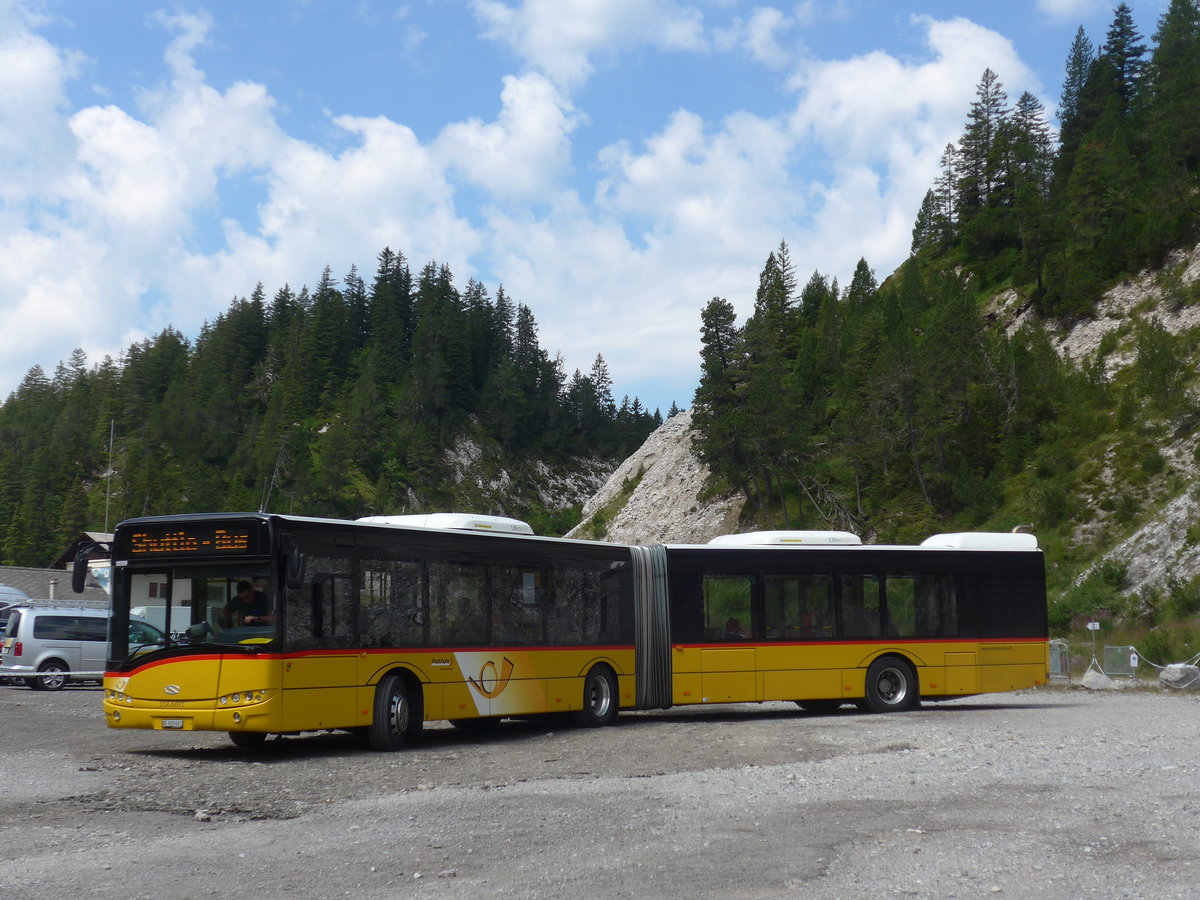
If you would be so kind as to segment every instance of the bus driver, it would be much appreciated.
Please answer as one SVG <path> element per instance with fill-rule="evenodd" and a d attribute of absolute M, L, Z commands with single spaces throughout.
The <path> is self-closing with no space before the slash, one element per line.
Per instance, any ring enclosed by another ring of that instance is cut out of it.
<path fill-rule="evenodd" d="M 242 580 L 237 583 L 237 592 L 224 609 L 222 615 L 233 624 L 254 625 L 269 625 L 274 623 L 274 617 L 271 613 L 267 598 L 264 592 L 256 589 L 249 581 Z"/>

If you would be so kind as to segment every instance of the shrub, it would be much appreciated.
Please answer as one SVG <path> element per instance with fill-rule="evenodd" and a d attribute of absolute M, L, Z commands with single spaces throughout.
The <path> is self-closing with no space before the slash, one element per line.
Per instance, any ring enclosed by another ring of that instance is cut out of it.
<path fill-rule="evenodd" d="M 1186 618 L 1194 615 L 1200 611 L 1200 576 L 1196 576 L 1185 582 L 1174 576 L 1169 576 L 1166 582 L 1167 604 L 1168 611 L 1174 616 L 1180 618 Z"/>
<path fill-rule="evenodd" d="M 1138 646 L 1139 653 L 1149 661 L 1158 665 L 1165 665 L 1171 662 L 1175 661 L 1173 644 L 1171 634 L 1165 630 L 1153 629 L 1141 641 Z"/>

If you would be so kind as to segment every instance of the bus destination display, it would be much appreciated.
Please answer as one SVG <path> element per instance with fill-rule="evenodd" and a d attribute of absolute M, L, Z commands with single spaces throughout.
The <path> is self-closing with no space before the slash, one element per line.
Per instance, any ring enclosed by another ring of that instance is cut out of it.
<path fill-rule="evenodd" d="M 246 554 L 254 551 L 252 529 L 248 527 L 226 528 L 167 527 L 160 529 L 134 531 L 128 535 L 128 555 L 132 557 L 154 555 L 195 554 L 199 555 L 218 554 Z"/>

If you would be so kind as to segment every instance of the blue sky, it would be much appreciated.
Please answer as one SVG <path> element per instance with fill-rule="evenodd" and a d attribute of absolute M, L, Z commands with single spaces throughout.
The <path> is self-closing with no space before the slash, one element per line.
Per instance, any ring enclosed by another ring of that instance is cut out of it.
<path fill-rule="evenodd" d="M 1083 0 L 976 2 L 857 0 L 743 3 L 732 0 L 295 0 L 156 4 L 142 0 L 0 0 L 0 397 L 8 394 L 35 363 L 50 373 L 79 346 L 93 364 L 170 325 L 192 338 L 236 296 L 317 282 L 326 264 L 339 276 L 355 265 L 369 281 L 384 246 L 404 253 L 416 269 L 430 260 L 449 264 L 461 288 L 471 276 L 532 308 L 547 352 L 562 354 L 568 375 L 604 354 L 618 395 L 639 396 L 647 407 L 689 406 L 698 376 L 699 312 L 711 296 L 724 296 L 746 315 L 765 256 L 784 239 L 803 283 L 815 269 L 846 283 L 860 256 L 883 278 L 907 255 L 912 222 L 946 144 L 958 138 L 983 68 L 996 70 L 1011 100 L 1028 89 L 1054 114 L 1070 42 L 1080 24 L 1099 47 L 1116 3 Z M 1130 3 L 1147 43 L 1168 0 Z"/>

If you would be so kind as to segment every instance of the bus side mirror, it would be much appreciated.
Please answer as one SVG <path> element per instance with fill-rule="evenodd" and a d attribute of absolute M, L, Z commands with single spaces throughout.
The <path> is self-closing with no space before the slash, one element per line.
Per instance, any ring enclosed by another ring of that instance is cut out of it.
<path fill-rule="evenodd" d="M 305 569 L 305 556 L 298 546 L 293 543 L 288 554 L 285 570 L 285 583 L 287 588 L 295 590 L 299 589 L 303 586 Z"/>
<path fill-rule="evenodd" d="M 88 571 L 88 556 L 96 547 L 96 543 L 89 543 L 80 547 L 76 554 L 73 565 L 71 585 L 75 593 L 84 593 Z"/>

